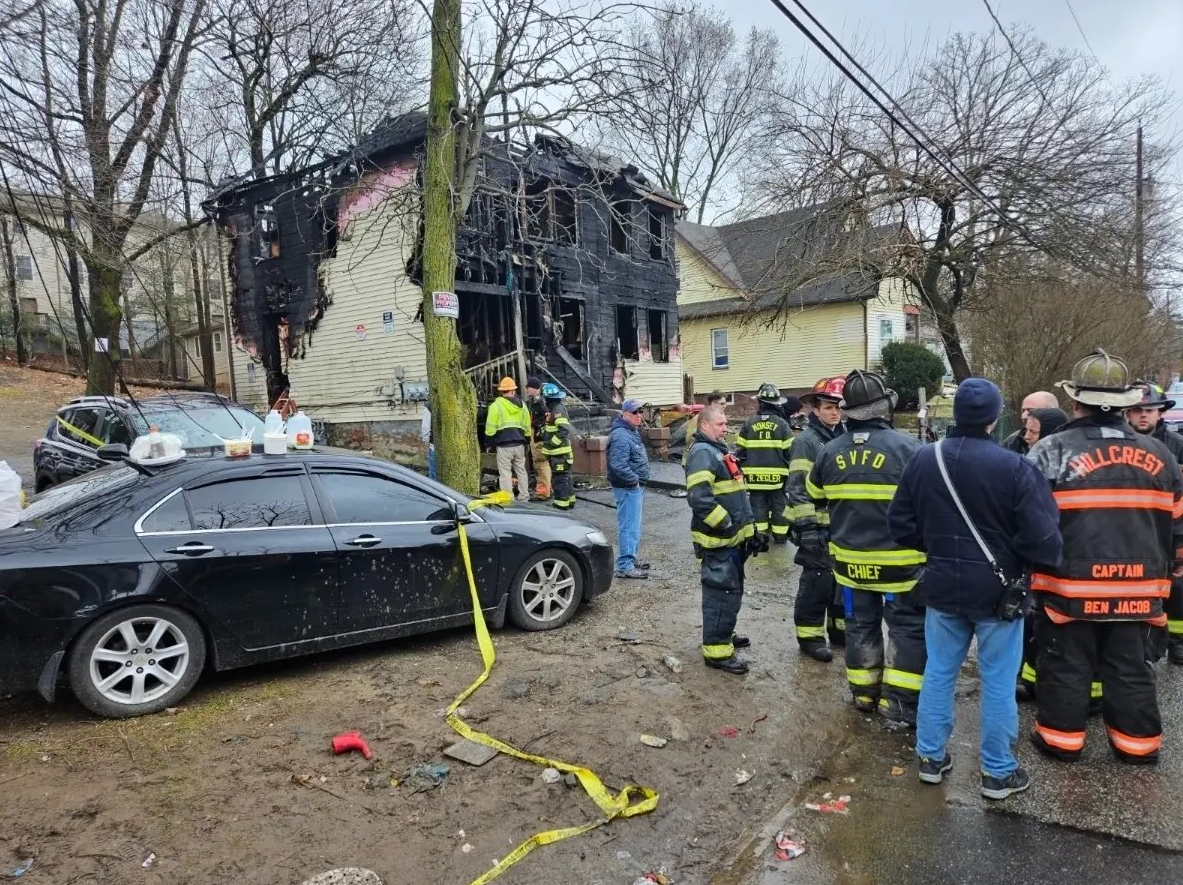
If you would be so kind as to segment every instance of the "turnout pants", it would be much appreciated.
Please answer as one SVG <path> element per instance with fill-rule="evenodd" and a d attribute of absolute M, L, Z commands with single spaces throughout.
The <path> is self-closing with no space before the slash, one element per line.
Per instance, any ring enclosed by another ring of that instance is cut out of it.
<path fill-rule="evenodd" d="M 913 593 L 891 594 L 843 587 L 846 615 L 846 666 L 848 682 L 857 703 L 877 703 L 879 712 L 888 718 L 915 724 L 918 701 L 927 658 L 924 635 L 925 608 L 913 600 Z M 883 623 L 887 623 L 888 639 L 885 655 Z"/>
<path fill-rule="evenodd" d="M 575 506 L 575 498 L 572 474 L 573 461 L 565 458 L 550 458 L 551 488 L 553 499 L 553 506 L 558 509 L 569 510 Z"/>
<path fill-rule="evenodd" d="M 827 614 L 829 636 L 832 643 L 840 645 L 845 642 L 845 612 L 838 600 L 838 586 L 833 577 L 832 569 L 828 566 L 821 568 L 804 567 L 794 605 L 794 622 L 798 641 L 801 646 L 811 646 L 824 642 L 827 634 Z"/>
<path fill-rule="evenodd" d="M 701 562 L 702 602 L 702 653 L 705 660 L 723 660 L 733 657 L 735 652 L 733 641 L 737 619 L 742 603 L 744 579 L 744 554 L 735 548 L 705 552 Z"/>
<path fill-rule="evenodd" d="M 1018 680 L 1028 686 L 1034 696 L 1037 692 L 1037 663 L 1039 648 L 1039 641 L 1035 625 L 1041 613 L 1033 608 L 1025 617 L 1023 623 L 1023 658 Z M 1094 673 L 1090 688 L 1090 712 L 1094 714 L 1098 712 L 1103 690 L 1099 677 Z M 1147 650 L 1148 660 L 1157 659 L 1150 657 L 1149 649 Z"/>
<path fill-rule="evenodd" d="M 749 490 L 749 497 L 758 532 L 771 532 L 774 538 L 783 542 L 788 539 L 789 525 L 784 512 L 787 505 L 787 498 L 783 487 L 772 490 Z"/>
<path fill-rule="evenodd" d="M 538 497 L 545 498 L 551 496 L 552 476 L 552 462 L 544 455 L 542 443 L 535 441 L 531 443 L 531 458 L 535 472 L 536 484 L 535 491 Z"/>
<path fill-rule="evenodd" d="M 1102 713 L 1111 747 L 1118 757 L 1133 762 L 1156 762 L 1161 744 L 1161 720 L 1157 700 L 1154 672 L 1144 653 L 1150 625 L 1143 622 L 1075 621 L 1057 625 L 1042 611 L 1038 612 L 1035 628 L 1039 645 L 1037 711 L 1035 725 L 1036 740 L 1053 755 L 1074 761 L 1084 749 L 1091 681 L 1098 670 L 1103 688 Z"/>
<path fill-rule="evenodd" d="M 1170 595 L 1166 604 L 1168 640 L 1169 647 L 1183 646 L 1183 579 L 1174 579 L 1171 584 Z"/>

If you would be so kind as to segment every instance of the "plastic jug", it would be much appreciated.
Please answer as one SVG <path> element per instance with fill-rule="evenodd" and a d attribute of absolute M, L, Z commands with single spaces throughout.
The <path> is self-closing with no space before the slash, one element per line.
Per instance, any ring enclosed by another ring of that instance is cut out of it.
<path fill-rule="evenodd" d="M 265 419 L 265 426 L 264 431 L 266 435 L 279 436 L 285 433 L 283 418 L 277 410 L 272 409 L 267 415 Z"/>
<path fill-rule="evenodd" d="M 289 419 L 287 428 L 289 437 L 295 449 L 309 449 L 313 447 L 314 441 L 311 419 L 300 409 L 296 414 Z"/>
<path fill-rule="evenodd" d="M 0 529 L 8 528 L 18 523 L 23 505 L 23 497 L 21 489 L 21 478 L 8 465 L 6 461 L 0 461 Z"/>

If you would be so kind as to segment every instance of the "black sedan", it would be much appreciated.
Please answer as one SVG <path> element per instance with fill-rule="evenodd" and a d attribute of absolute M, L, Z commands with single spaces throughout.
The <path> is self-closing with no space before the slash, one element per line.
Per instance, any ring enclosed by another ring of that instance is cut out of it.
<path fill-rule="evenodd" d="M 471 499 L 400 467 L 371 457 L 315 451 L 281 456 L 255 456 L 239 461 L 199 458 L 153 469 L 124 463 L 99 470 L 34 497 L 17 526 L 0 531 L 0 695 L 36 689 L 49 701 L 63 678 L 84 706 L 105 717 L 131 717 L 172 707 L 191 690 L 205 666 L 219 670 L 468 624 L 473 618 L 457 530 L 461 522 L 467 531 L 482 608 L 492 627 L 507 619 L 525 630 L 555 629 L 572 618 L 580 602 L 607 591 L 613 576 L 612 548 L 599 529 L 551 511 L 490 506 L 469 510 Z"/>

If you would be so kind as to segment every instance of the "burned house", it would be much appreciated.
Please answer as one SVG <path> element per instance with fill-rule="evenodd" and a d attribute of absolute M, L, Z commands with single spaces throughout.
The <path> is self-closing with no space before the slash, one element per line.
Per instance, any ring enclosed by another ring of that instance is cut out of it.
<path fill-rule="evenodd" d="M 286 394 L 326 424 L 329 438 L 341 442 L 364 426 L 365 432 L 417 433 L 420 403 L 429 398 L 419 282 L 421 235 L 419 177 L 426 127 L 422 116 L 410 115 L 378 128 L 348 153 L 299 171 L 223 186 L 206 202 L 228 239 L 236 396 L 259 409 Z M 674 222 L 681 205 L 633 168 L 556 138 L 540 137 L 528 145 L 488 144 L 457 246 L 457 330 L 464 350 L 464 366 L 483 400 L 491 397 L 499 377 L 527 372 L 559 384 L 593 408 L 633 397 L 659 405 L 682 401 L 682 374 L 678 330 Z"/>

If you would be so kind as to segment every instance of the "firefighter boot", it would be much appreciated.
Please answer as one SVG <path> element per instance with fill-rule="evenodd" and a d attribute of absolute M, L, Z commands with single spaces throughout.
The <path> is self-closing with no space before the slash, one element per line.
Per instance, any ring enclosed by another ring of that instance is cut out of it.
<path fill-rule="evenodd" d="M 798 643 L 803 654 L 819 662 L 828 663 L 833 660 L 833 654 L 830 648 L 826 645 L 824 641 L 816 641 L 812 642 L 804 642 Z"/>
<path fill-rule="evenodd" d="M 1168 661 L 1172 664 L 1183 665 L 1183 636 L 1172 634 L 1168 642 L 1167 657 Z"/>

